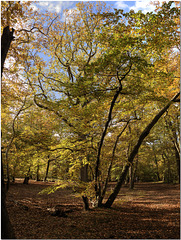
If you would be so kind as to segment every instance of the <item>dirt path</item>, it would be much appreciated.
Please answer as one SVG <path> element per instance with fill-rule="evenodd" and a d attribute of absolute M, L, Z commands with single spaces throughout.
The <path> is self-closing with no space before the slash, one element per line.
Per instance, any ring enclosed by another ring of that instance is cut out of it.
<path fill-rule="evenodd" d="M 53 194 L 43 196 L 38 194 L 42 189 L 51 184 L 32 181 L 26 186 L 20 181 L 10 186 L 7 200 L 7 205 L 10 218 L 14 228 L 17 239 L 180 239 L 180 205 L 179 201 L 180 195 L 180 186 L 176 185 L 145 183 L 137 183 L 134 190 L 130 190 L 125 185 L 121 191 L 118 198 L 111 209 L 98 209 L 87 212 L 82 210 L 83 205 L 81 198 L 75 197 L 72 191 L 67 189 L 59 190 Z M 59 205 L 64 211 L 68 211 L 65 217 L 51 216 L 47 209 L 55 206 Z"/>

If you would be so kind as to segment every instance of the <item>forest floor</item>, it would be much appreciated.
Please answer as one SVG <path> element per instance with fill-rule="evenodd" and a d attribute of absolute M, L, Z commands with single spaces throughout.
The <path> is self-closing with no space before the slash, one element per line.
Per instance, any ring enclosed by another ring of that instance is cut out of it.
<path fill-rule="evenodd" d="M 54 183 L 35 182 L 32 179 L 28 185 L 22 184 L 22 180 L 16 180 L 16 183 L 11 184 L 7 197 L 7 207 L 9 214 L 15 233 L 17 239 L 180 239 L 180 185 L 175 185 L 159 183 L 136 183 L 134 190 L 129 190 L 128 186 L 123 186 L 118 197 L 114 203 L 111 209 L 94 209 L 90 211 L 84 211 L 82 199 L 78 197 L 69 189 L 59 189 L 54 194 L 42 195 L 38 194 L 41 190 Z M 58 204 L 66 213 L 67 217 L 51 216 L 47 209 L 54 207 Z"/>

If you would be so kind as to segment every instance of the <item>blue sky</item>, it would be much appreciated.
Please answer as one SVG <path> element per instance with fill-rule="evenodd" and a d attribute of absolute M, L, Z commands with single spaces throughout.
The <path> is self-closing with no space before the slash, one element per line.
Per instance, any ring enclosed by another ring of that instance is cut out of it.
<path fill-rule="evenodd" d="M 122 9 L 127 12 L 132 9 L 135 11 L 141 10 L 145 13 L 150 11 L 154 11 L 155 6 L 149 2 L 152 2 L 148 0 L 138 0 L 136 1 L 104 1 L 107 5 L 113 7 L 113 8 Z M 38 7 L 41 10 L 47 10 L 51 12 L 56 12 L 60 14 L 64 12 L 62 11 L 65 9 L 70 9 L 75 8 L 77 1 L 39 1 L 38 3 L 34 2 L 32 3 L 32 7 L 37 10 L 38 10 Z M 159 1 L 162 2 L 164 1 Z"/>

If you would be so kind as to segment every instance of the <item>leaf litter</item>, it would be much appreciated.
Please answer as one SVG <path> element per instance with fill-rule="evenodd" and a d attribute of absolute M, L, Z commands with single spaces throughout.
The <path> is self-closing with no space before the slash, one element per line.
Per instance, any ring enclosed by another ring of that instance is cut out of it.
<path fill-rule="evenodd" d="M 82 199 L 75 196 L 71 189 L 59 189 L 54 194 L 44 195 L 39 195 L 38 193 L 53 183 L 49 183 L 30 181 L 29 185 L 22 184 L 22 180 L 17 180 L 15 184 L 11 184 L 7 197 L 7 207 L 12 224 L 14 228 L 17 239 L 139 239 L 180 239 L 180 188 L 179 184 L 174 185 L 159 183 L 135 183 L 135 190 L 129 190 L 129 186 L 123 186 L 118 197 L 113 205 L 111 209 L 97 208 L 90 211 L 84 211 Z M 59 214 L 50 214 L 49 209 L 59 209 Z"/>

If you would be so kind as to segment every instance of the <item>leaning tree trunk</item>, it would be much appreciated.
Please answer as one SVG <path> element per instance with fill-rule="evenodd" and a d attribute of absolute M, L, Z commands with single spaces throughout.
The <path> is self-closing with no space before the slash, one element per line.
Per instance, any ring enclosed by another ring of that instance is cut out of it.
<path fill-rule="evenodd" d="M 6 193 L 4 181 L 4 174 L 3 170 L 2 157 L 1 159 L 1 238 L 4 239 L 15 239 L 15 235 L 9 217 L 6 206 Z M 14 38 L 13 33 L 14 33 L 14 29 L 13 28 L 11 32 L 8 26 L 3 29 L 3 33 L 1 39 L 1 79 L 2 77 L 2 76 L 5 60 L 11 43 Z"/>
<path fill-rule="evenodd" d="M 110 208 L 111 207 L 119 192 L 125 179 L 128 172 L 130 166 L 133 162 L 134 159 L 137 154 L 140 147 L 143 141 L 148 135 L 150 132 L 150 131 L 162 116 L 167 110 L 174 101 L 179 97 L 180 93 L 181 92 L 177 93 L 165 107 L 161 110 L 147 126 L 141 134 L 135 146 L 129 156 L 128 161 L 123 170 L 120 176 L 113 192 L 109 197 L 105 204 L 104 203 L 104 207 Z"/>

